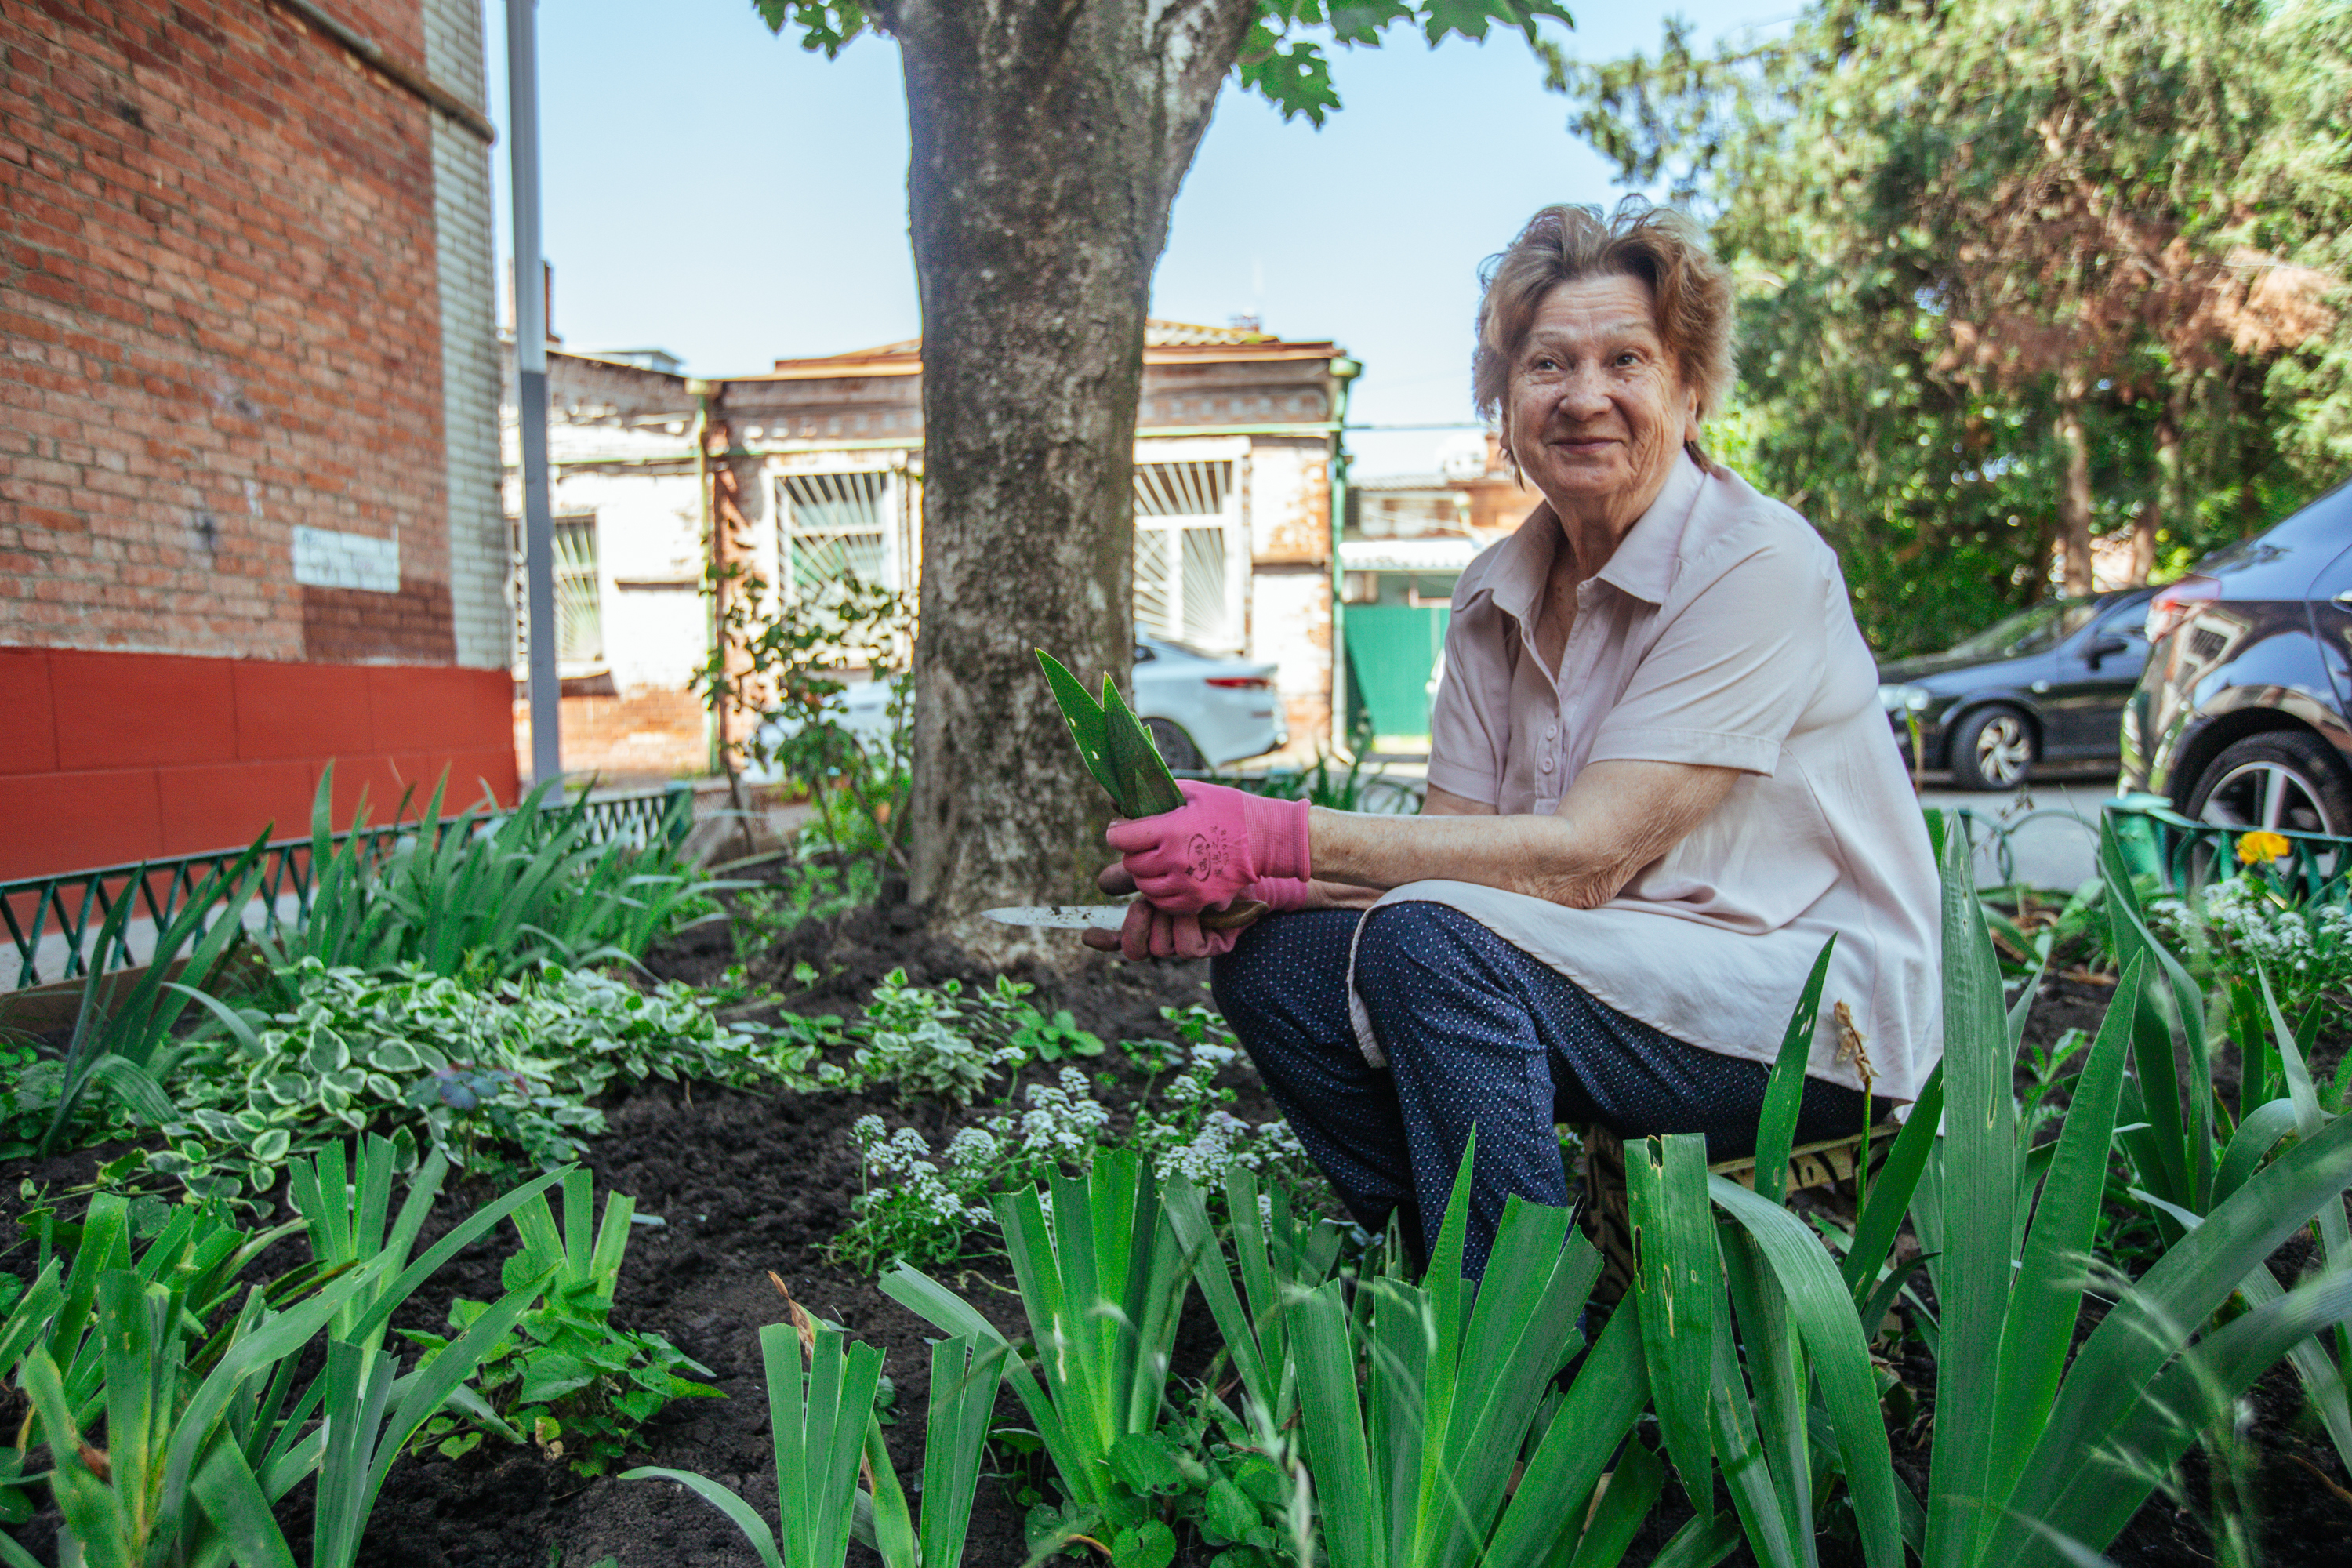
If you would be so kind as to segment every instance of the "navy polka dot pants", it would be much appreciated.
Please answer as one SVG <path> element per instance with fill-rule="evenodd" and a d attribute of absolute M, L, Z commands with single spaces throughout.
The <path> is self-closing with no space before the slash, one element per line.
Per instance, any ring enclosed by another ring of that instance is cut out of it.
<path fill-rule="evenodd" d="M 1464 1271 L 1480 1277 L 1507 1196 L 1565 1207 L 1570 1197 L 1554 1122 L 1600 1122 L 1624 1137 L 1704 1132 L 1714 1161 L 1751 1153 L 1769 1069 L 1679 1041 L 1596 1000 L 1567 978 L 1449 905 L 1407 901 L 1373 911 L 1307 910 L 1265 919 L 1213 964 L 1213 994 L 1297 1135 L 1359 1223 L 1377 1231 L 1397 1214 L 1408 1242 L 1424 1258 L 1475 1125 L 1478 1138 Z M 1864 1098 L 1854 1089 L 1809 1078 L 1797 1126 L 1801 1143 L 1862 1129 Z M 1364 1061 L 1350 1026 L 1347 996 L 1348 955 L 1359 924 L 1357 984 L 1390 1066 L 1385 1071 Z"/>

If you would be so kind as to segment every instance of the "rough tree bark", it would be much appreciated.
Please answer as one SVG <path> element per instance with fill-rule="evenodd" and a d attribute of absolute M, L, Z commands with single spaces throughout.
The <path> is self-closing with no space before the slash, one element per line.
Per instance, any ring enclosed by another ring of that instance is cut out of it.
<path fill-rule="evenodd" d="M 2141 507 L 2135 520 L 2131 581 L 2145 585 L 2155 569 L 2158 535 L 2167 520 L 2178 521 L 2185 519 L 2185 502 L 2181 494 L 2181 456 L 2179 421 L 2175 413 L 2178 394 L 2168 394 L 2166 411 L 2158 418 L 2156 434 L 2157 445 L 2158 484 L 2155 496 Z"/>
<path fill-rule="evenodd" d="M 2066 456 L 2061 510 L 2064 587 L 2069 595 L 2087 595 L 2093 588 L 2091 520 L 2093 506 L 2087 441 L 2079 403 L 2084 390 L 2069 379 L 2061 390 L 2056 429 Z"/>
<path fill-rule="evenodd" d="M 888 1 L 874 9 L 902 51 L 911 130 L 910 213 L 924 324 L 925 459 L 911 896 L 953 935 L 1006 955 L 1020 938 L 969 917 L 988 905 L 1085 896 L 1106 857 L 1098 835 L 1108 809 L 1077 759 L 1039 675 L 1034 649 L 1046 647 L 1087 679 L 1109 670 L 1125 685 L 1131 656 L 1132 452 L 1147 303 L 1172 204 L 1253 16 L 1253 0 Z"/>

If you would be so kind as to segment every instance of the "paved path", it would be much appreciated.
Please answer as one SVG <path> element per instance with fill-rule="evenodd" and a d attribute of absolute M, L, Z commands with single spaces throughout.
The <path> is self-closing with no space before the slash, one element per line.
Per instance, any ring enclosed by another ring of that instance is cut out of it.
<path fill-rule="evenodd" d="M 2116 793 L 2112 774 L 2032 786 L 2021 794 L 2001 795 L 1940 789 L 1933 777 L 1920 797 L 1923 805 L 1970 812 L 1980 820 L 2008 826 L 2009 865 L 2000 863 L 1995 841 L 1988 835 L 1980 839 L 1975 872 L 1980 886 L 2020 880 L 2039 889 L 2069 891 L 2095 875 L 2098 826 L 2104 803 Z"/>

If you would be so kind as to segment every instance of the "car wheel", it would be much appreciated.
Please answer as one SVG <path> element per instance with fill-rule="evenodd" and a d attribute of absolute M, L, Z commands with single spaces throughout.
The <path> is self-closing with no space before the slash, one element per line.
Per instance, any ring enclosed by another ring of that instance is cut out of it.
<path fill-rule="evenodd" d="M 1973 713 L 1955 731 L 1951 742 L 1951 770 L 1957 788 L 1991 792 L 2019 788 L 2026 782 L 2034 755 L 2033 731 L 2025 715 L 2012 708 L 1995 705 Z"/>
<path fill-rule="evenodd" d="M 2237 829 L 2267 828 L 2338 836 L 2352 834 L 2352 786 L 2332 748 L 2313 735 L 2298 731 L 2279 731 L 2250 737 L 2230 745 L 2206 768 L 2191 795 L 2188 814 L 2205 822 Z"/>
<path fill-rule="evenodd" d="M 1152 717 L 1142 720 L 1144 726 L 1167 765 L 1173 771 L 1207 772 L 1211 764 L 1180 724 L 1170 720 Z"/>

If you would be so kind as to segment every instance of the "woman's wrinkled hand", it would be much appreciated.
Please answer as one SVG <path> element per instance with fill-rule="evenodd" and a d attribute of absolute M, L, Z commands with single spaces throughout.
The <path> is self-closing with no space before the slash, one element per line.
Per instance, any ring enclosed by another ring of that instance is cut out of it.
<path fill-rule="evenodd" d="M 1129 905 L 1126 924 L 1118 931 L 1087 929 L 1080 937 L 1085 944 L 1098 951 L 1118 952 L 1129 960 L 1214 957 L 1231 951 L 1241 931 L 1208 931 L 1201 927 L 1199 913 L 1175 914 L 1157 908 L 1146 900 Z M 1241 897 L 1267 904 L 1270 913 L 1306 907 L 1311 896 L 1309 882 L 1297 879 L 1260 879 L 1245 887 Z M 1124 897 L 1137 892 L 1134 878 L 1122 862 L 1115 862 L 1099 872 L 1097 884 L 1107 896 Z"/>
<path fill-rule="evenodd" d="M 1114 821 L 1105 838 L 1118 852 L 1139 891 L 1155 906 L 1172 912 L 1190 913 L 1226 906 L 1260 878 L 1302 879 L 1311 877 L 1308 802 L 1268 799 L 1239 789 L 1187 780 L 1179 784 L 1187 803 L 1177 810 L 1145 818 Z"/>
<path fill-rule="evenodd" d="M 1088 946 L 1102 951 L 1116 951 L 1130 961 L 1151 959 L 1191 959 L 1219 956 L 1230 952 L 1240 933 L 1236 931 L 1208 931 L 1202 927 L 1199 913 L 1164 910 L 1140 899 L 1129 906 L 1126 922 L 1118 931 L 1087 930 L 1081 939 Z"/>

